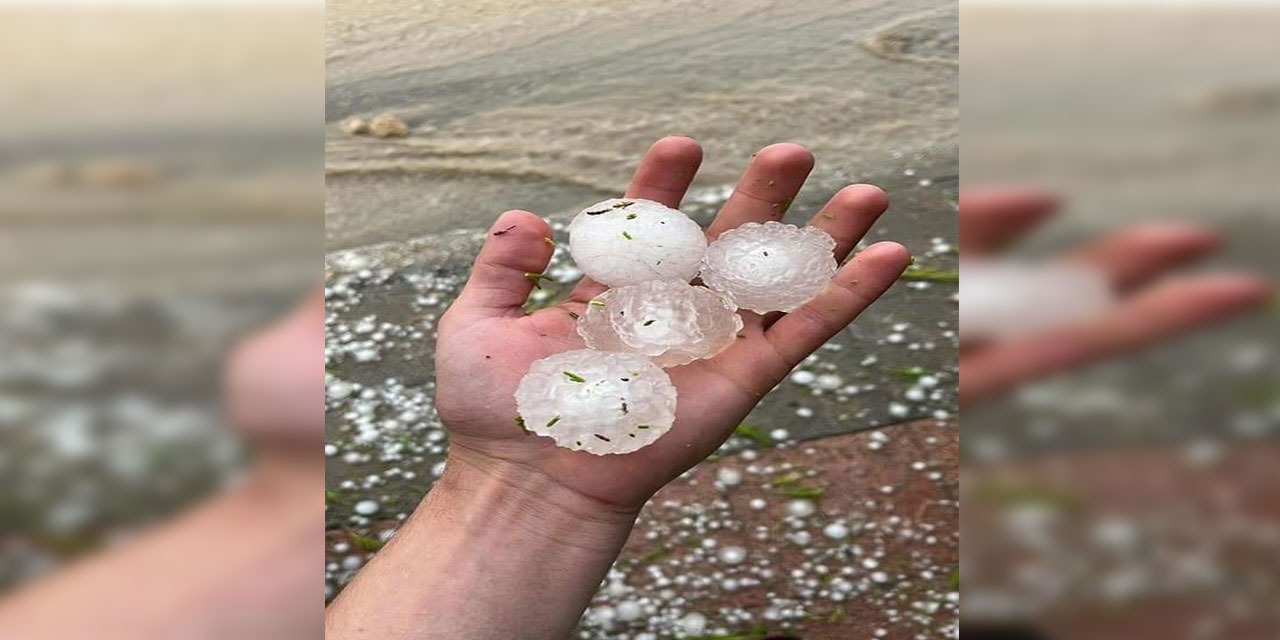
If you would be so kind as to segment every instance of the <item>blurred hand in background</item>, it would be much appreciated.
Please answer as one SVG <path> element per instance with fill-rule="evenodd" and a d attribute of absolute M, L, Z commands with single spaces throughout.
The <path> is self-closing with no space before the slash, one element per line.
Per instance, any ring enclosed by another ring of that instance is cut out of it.
<path fill-rule="evenodd" d="M 1231 587 L 1199 600 L 1136 604 L 1139 597 L 1194 581 L 1178 569 L 1197 564 L 1223 583 L 1232 575 L 1222 558 L 1260 553 L 1248 527 L 1237 537 L 1194 524 L 1227 517 L 1244 522 L 1236 497 L 1248 494 L 1265 501 L 1268 449 L 1240 448 L 1241 452 L 1260 455 L 1233 458 L 1230 480 L 1205 481 L 1206 467 L 1187 463 L 1204 457 L 1202 445 L 1186 457 L 1176 447 L 1120 448 L 1112 444 L 1107 451 L 1070 450 L 1037 457 L 983 459 L 966 464 L 964 511 L 966 586 L 965 627 L 974 638 L 1100 637 L 1116 633 L 1132 638 L 1161 638 L 1213 610 L 1213 603 L 1232 594 Z M 1158 222 L 1129 226 L 1088 241 L 1052 259 L 1098 272 L 1115 292 L 1110 304 L 1082 321 L 1066 321 L 1051 328 L 962 341 L 960 357 L 961 402 L 966 408 L 997 399 L 1041 379 L 1165 342 L 1241 315 L 1267 300 L 1271 288 L 1263 278 L 1247 274 L 1174 275 L 1177 269 L 1213 254 L 1223 239 L 1208 226 Z M 1045 192 L 1022 188 L 968 190 L 960 196 L 961 296 L 966 285 L 964 260 L 991 258 L 1055 214 L 1059 202 Z M 1031 410 L 1021 420 L 1001 414 L 994 420 L 965 417 L 975 444 L 995 433 L 1035 432 L 1038 420 L 1053 421 L 1052 410 Z M 1182 520 L 1186 527 L 1173 534 L 1152 523 Z M 1119 419 L 1101 425 L 1123 438 L 1125 424 Z M 1088 400 L 1067 393 L 1062 406 L 1084 405 Z M 1104 615 L 1125 605 L 1135 609 L 1127 614 Z M 1168 379 L 1160 384 L 1167 394 L 1178 393 Z M 1046 295 L 1070 296 L 1070 290 Z"/>
<path fill-rule="evenodd" d="M 241 341 L 228 360 L 225 381 L 225 400 L 229 423 L 264 455 L 297 456 L 310 459 L 323 443 L 324 379 L 323 346 L 325 333 L 323 292 L 317 289 L 280 321 Z"/>
<path fill-rule="evenodd" d="M 324 508 L 320 498 L 325 469 L 320 451 L 324 425 L 323 298 L 317 291 L 282 320 L 242 341 L 234 350 L 227 367 L 225 404 L 231 421 L 251 447 L 252 463 L 247 475 L 233 487 L 120 546 L 85 559 L 0 601 L 0 638 L 182 638 L 271 639 L 316 638 L 321 632 L 323 577 L 311 551 L 323 526 Z"/>
<path fill-rule="evenodd" d="M 1103 274 L 1117 293 L 1118 303 L 1091 320 L 1014 338 L 962 344 L 960 396 L 964 406 L 998 397 L 1021 384 L 1170 339 L 1187 332 L 1222 321 L 1260 305 L 1269 297 L 1270 287 L 1262 278 L 1246 274 L 1221 274 L 1166 278 L 1170 273 L 1215 251 L 1222 239 L 1208 227 L 1176 223 L 1151 223 L 1120 229 L 1068 252 L 1058 259 L 1091 268 Z M 1048 193 L 1022 188 L 967 190 L 960 198 L 959 224 L 961 252 L 963 258 L 988 257 L 1014 242 L 1053 215 L 1059 203 Z M 961 296 L 965 286 L 962 272 Z"/>

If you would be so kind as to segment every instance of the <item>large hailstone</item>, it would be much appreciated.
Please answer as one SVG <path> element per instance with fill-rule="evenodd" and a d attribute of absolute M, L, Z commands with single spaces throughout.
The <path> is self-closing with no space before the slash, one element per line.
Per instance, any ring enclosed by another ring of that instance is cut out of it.
<path fill-rule="evenodd" d="M 721 234 L 708 248 L 704 259 L 701 277 L 707 286 L 724 294 L 739 307 L 761 313 L 773 311 L 791 311 L 812 299 L 822 292 L 835 275 L 838 266 L 834 256 L 835 240 L 826 232 L 814 227 L 800 227 L 771 221 L 764 223 L 747 223 Z"/>
<path fill-rule="evenodd" d="M 1110 282 L 1100 270 L 1073 264 L 1037 264 L 984 260 L 964 260 L 961 265 L 962 277 L 959 295 L 959 308 L 962 339 L 1008 339 L 1091 320 L 1112 307 L 1116 299 Z"/>
<path fill-rule="evenodd" d="M 666 373 L 642 355 L 585 349 L 559 353 L 536 361 L 520 382 L 515 393 L 519 421 L 532 433 L 553 438 L 558 446 L 599 455 L 628 453 L 653 443 L 670 429 L 674 421 L 677 391 Z"/>
<path fill-rule="evenodd" d="M 697 223 L 681 212 L 653 201 L 634 199 L 609 199 L 586 208 L 573 219 L 569 226 L 569 252 L 581 270 L 592 279 L 611 287 L 629 285 L 652 280 L 681 280 L 687 282 L 697 274 L 707 243 L 704 233 Z"/>
<path fill-rule="evenodd" d="M 590 301 L 576 328 L 588 347 L 599 350 L 637 353 L 650 358 L 660 367 L 671 367 L 686 364 L 694 360 L 712 357 L 734 342 L 743 325 L 735 307 L 719 294 L 704 287 L 693 286 L 680 281 L 649 281 L 644 283 L 610 289 Z"/>

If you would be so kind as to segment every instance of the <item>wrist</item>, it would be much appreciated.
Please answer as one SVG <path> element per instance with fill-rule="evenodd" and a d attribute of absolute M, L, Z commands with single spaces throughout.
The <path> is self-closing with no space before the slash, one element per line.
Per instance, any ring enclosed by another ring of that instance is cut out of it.
<path fill-rule="evenodd" d="M 324 461 L 309 452 L 264 450 L 256 451 L 254 461 L 242 483 L 243 491 L 272 509 L 301 507 L 300 502 L 308 509 L 315 509 L 315 496 L 324 485 L 325 477 Z"/>
<path fill-rule="evenodd" d="M 597 502 L 570 490 L 538 470 L 512 462 L 498 460 L 455 445 L 442 476 L 396 536 L 365 568 L 328 610 L 327 635 L 347 639 L 524 638 L 541 640 L 568 637 L 626 540 L 636 511 Z M 537 594 L 556 594 L 550 600 Z"/>
<path fill-rule="evenodd" d="M 616 555 L 625 541 L 638 514 L 638 509 L 606 502 L 580 493 L 530 465 L 494 459 L 461 447 L 454 447 L 449 456 L 444 472 L 417 511 L 429 517 L 443 517 L 452 519 L 478 537 L 496 532 L 509 539 L 516 536 L 569 545 L 579 549 Z"/>

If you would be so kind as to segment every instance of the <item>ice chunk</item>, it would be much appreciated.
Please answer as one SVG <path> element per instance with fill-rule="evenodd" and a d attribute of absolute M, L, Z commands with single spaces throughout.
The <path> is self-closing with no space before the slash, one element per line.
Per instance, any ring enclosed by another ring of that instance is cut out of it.
<path fill-rule="evenodd" d="M 581 270 L 589 277 L 608 286 L 624 286 L 652 280 L 681 280 L 687 282 L 696 275 L 707 246 L 705 235 L 698 224 L 681 212 L 656 202 L 642 199 L 609 199 L 586 208 L 573 219 L 569 226 L 569 252 Z"/>
<path fill-rule="evenodd" d="M 735 307 L 719 294 L 707 288 L 676 281 L 649 281 L 643 283 L 611 289 L 594 298 L 579 319 L 577 329 L 589 348 L 601 350 L 636 353 L 649 357 L 660 367 L 673 367 L 715 355 L 734 342 L 743 325 Z"/>
<path fill-rule="evenodd" d="M 709 246 L 703 261 L 702 279 L 707 286 L 723 293 L 739 307 L 762 313 L 773 311 L 791 311 L 817 296 L 833 278 L 838 266 L 834 258 L 835 240 L 825 232 L 815 227 L 800 227 L 771 221 L 764 223 L 747 223 L 722 234 Z"/>
<path fill-rule="evenodd" d="M 531 432 L 553 438 L 559 446 L 600 455 L 632 452 L 654 442 L 669 430 L 674 422 L 677 392 L 666 373 L 642 355 L 584 349 L 559 353 L 534 362 L 527 374 L 521 379 L 516 391 L 518 419 Z"/>
<path fill-rule="evenodd" d="M 961 263 L 962 278 L 959 295 L 959 308 L 962 339 L 1006 339 L 1086 321 L 1109 309 L 1115 303 L 1115 296 L 1105 275 L 1097 269 L 1072 264 L 1039 264 L 986 260 L 966 260 Z"/>

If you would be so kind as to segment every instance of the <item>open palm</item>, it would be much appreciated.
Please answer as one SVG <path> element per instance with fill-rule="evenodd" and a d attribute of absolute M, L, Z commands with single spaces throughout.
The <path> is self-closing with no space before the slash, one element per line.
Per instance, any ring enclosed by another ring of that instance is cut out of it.
<path fill-rule="evenodd" d="M 527 434 L 516 423 L 514 393 L 518 382 L 534 361 L 559 352 L 583 347 L 570 312 L 581 314 L 586 303 L 606 288 L 584 279 L 563 304 L 528 314 L 521 309 L 534 283 L 525 274 L 543 272 L 552 256 L 551 230 L 546 222 L 532 213 L 516 210 L 500 215 L 476 260 L 466 288 L 440 322 L 436 361 L 438 410 L 451 435 L 454 454 L 482 466 L 511 464 L 532 470 L 585 497 L 629 509 L 637 509 L 657 489 L 716 450 L 758 401 L 807 355 L 837 333 L 892 285 L 910 261 L 906 248 L 888 241 L 866 248 L 842 266 L 832 284 L 814 300 L 787 315 L 742 313 L 745 326 L 740 339 L 719 355 L 668 370 L 679 394 L 675 427 L 653 445 L 625 455 L 598 456 L 557 447 L 551 439 Z M 708 229 L 709 238 L 744 223 L 780 219 L 813 167 L 813 155 L 797 144 L 773 144 L 752 157 L 733 194 Z M 669 137 L 656 142 L 641 160 L 625 197 L 652 199 L 677 208 L 701 162 L 701 148 L 689 137 Z M 853 185 L 838 192 L 809 223 L 830 233 L 837 240 L 836 259 L 843 260 L 888 205 L 882 190 L 868 185 Z"/>

